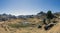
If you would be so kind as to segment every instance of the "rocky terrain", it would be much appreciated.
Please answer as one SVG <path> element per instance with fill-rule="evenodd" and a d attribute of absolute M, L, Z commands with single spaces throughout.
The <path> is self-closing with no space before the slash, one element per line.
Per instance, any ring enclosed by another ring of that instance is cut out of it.
<path fill-rule="evenodd" d="M 46 22 L 47 24 L 45 24 L 43 19 L 46 18 L 46 13 L 43 13 L 41 12 L 36 15 L 27 15 L 23 16 L 25 15 L 16 16 L 12 15 L 2 14 L 0 16 L 0 33 L 60 33 L 60 14 L 58 13 L 54 13 L 54 14 L 56 17 L 52 19 L 50 23 L 48 24 L 48 19 L 46 19 Z"/>

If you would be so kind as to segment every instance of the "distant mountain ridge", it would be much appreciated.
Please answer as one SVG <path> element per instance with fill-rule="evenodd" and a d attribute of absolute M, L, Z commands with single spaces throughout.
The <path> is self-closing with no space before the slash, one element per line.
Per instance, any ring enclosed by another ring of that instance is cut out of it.
<path fill-rule="evenodd" d="M 4 21 L 7 20 L 20 18 L 42 18 L 46 16 L 46 13 L 42 12 L 40 12 L 35 15 L 21 15 L 17 16 L 9 14 L 10 15 L 3 13 L 5 14 L 0 14 L 0 20 Z M 59 15 L 60 17 L 60 12 L 56 12 L 58 13 L 52 13 L 55 15 Z"/>

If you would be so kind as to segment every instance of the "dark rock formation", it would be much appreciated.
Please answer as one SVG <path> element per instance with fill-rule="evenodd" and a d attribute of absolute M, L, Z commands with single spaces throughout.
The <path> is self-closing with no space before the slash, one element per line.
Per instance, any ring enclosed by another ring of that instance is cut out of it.
<path fill-rule="evenodd" d="M 47 25 L 43 28 L 46 30 L 48 30 L 52 28 L 55 24 L 50 24 L 48 25 Z"/>

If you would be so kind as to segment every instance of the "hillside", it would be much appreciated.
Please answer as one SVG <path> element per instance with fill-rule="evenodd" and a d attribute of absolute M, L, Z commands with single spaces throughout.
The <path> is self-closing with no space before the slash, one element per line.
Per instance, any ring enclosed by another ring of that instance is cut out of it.
<path fill-rule="evenodd" d="M 54 18 L 50 21 L 52 22 L 46 25 L 44 24 L 43 19 L 46 18 L 46 14 L 44 13 L 39 13 L 36 15 L 32 15 L 20 16 L 7 15 L 6 14 L 0 15 L 0 33 L 58 33 L 56 32 L 60 33 L 60 20 L 59 16 L 58 16 L 55 14 L 53 14 L 57 16 L 57 18 Z M 46 19 L 47 24 L 48 23 L 48 19 Z M 45 28 L 47 25 L 47 29 Z M 55 21 L 56 21 L 56 22 L 55 23 Z"/>
<path fill-rule="evenodd" d="M 48 31 L 44 30 L 44 26 L 42 28 L 38 28 L 38 26 L 39 24 L 36 24 L 40 22 L 36 22 L 36 23 L 35 22 L 34 23 L 33 22 L 28 22 L 27 24 L 29 25 L 24 25 L 24 24 L 22 24 L 22 22 L 17 22 L 17 20 L 11 21 L 11 22 L 5 21 L 5 22 L 0 22 L 0 33 L 50 33 L 53 32 L 53 33 L 60 32 L 60 21 L 56 25 L 54 25 L 54 27 L 52 27 L 50 30 L 47 30 Z M 21 23 L 22 25 L 15 25 L 15 24 L 18 24 L 18 23 L 20 24 Z M 12 27 L 11 25 L 13 25 Z M 14 22 L 14 21 L 16 21 Z M 21 26 L 19 27 L 19 26 Z M 59 19 L 60 20 L 60 19 Z M 19 20 L 18 20 L 19 21 Z M 16 23 L 15 22 L 16 22 Z M 24 23 L 24 22 L 23 23 Z M 10 24 L 10 25 L 9 25 Z M 15 26 L 14 25 L 15 25 Z"/>

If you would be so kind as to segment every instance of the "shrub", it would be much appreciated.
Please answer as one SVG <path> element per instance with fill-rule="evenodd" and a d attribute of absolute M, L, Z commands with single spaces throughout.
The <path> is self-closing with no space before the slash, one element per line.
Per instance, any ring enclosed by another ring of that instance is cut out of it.
<path fill-rule="evenodd" d="M 42 28 L 43 27 L 39 25 L 38 28 Z"/>
<path fill-rule="evenodd" d="M 47 12 L 47 18 L 49 22 L 48 23 L 52 22 L 50 20 L 54 18 L 54 16 L 50 10 Z"/>
<path fill-rule="evenodd" d="M 51 11 L 49 10 L 47 13 L 47 19 L 53 19 L 53 15 Z"/>

